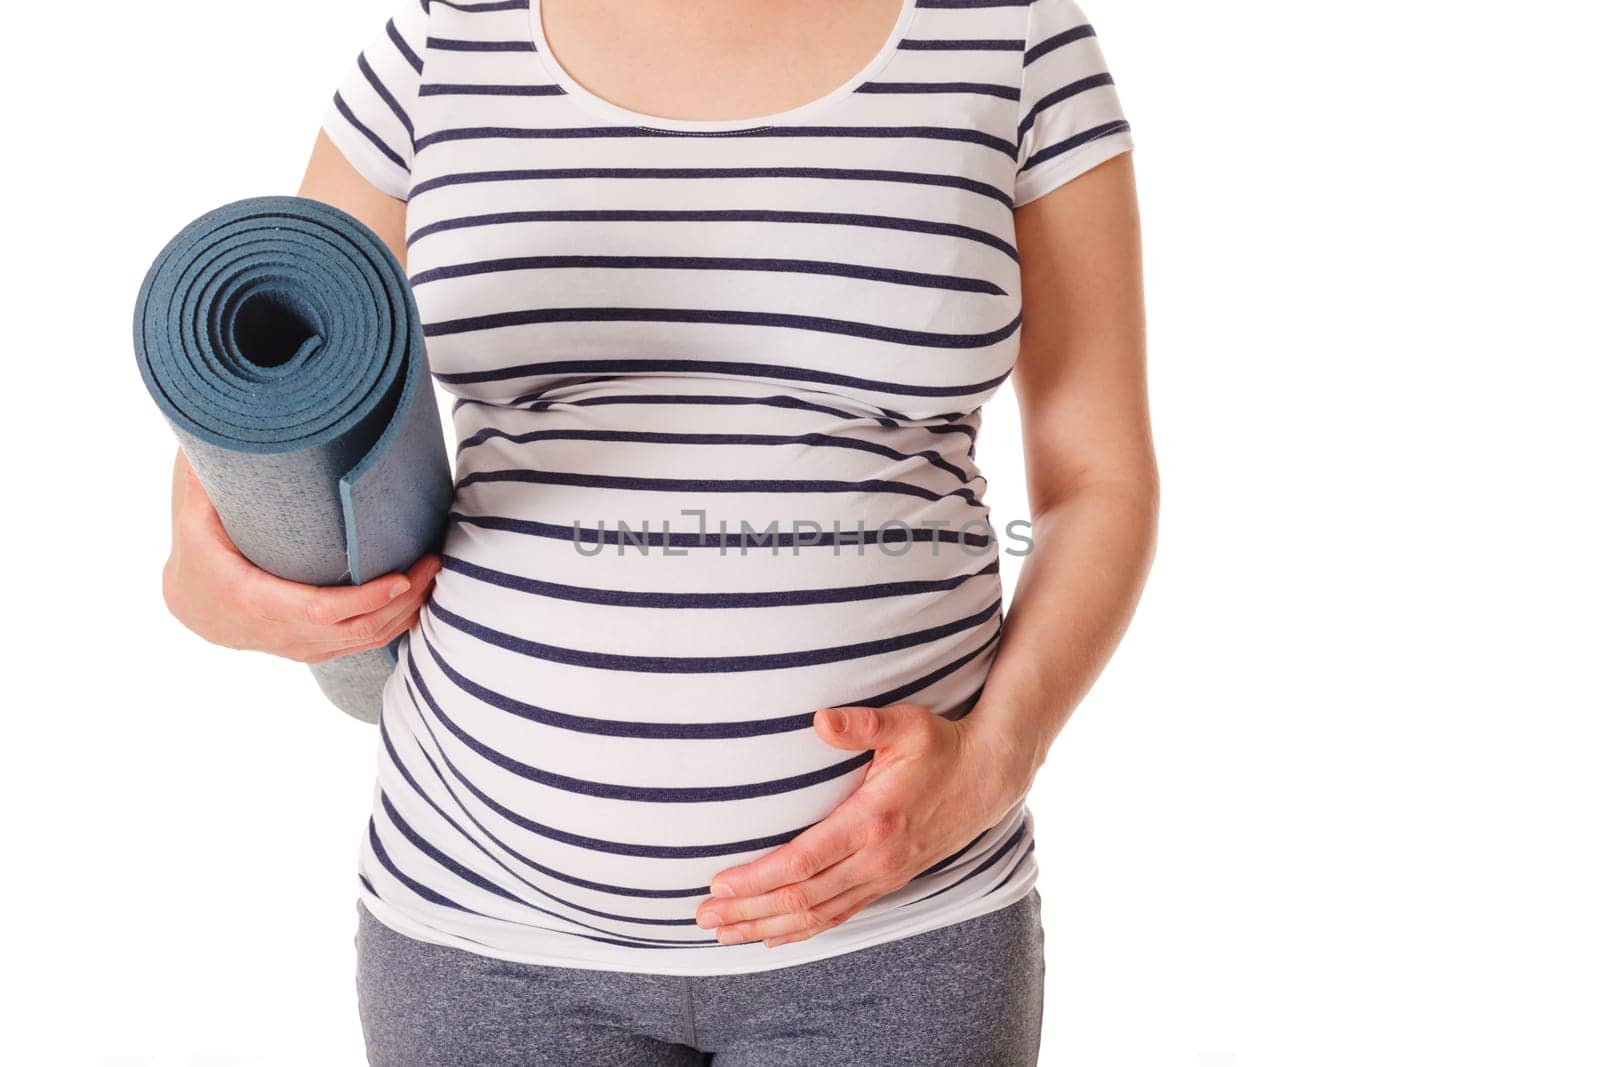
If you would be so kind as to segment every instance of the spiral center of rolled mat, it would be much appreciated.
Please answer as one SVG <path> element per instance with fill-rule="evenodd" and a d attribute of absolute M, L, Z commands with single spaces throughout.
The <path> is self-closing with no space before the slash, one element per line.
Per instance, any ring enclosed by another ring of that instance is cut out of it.
<path fill-rule="evenodd" d="M 322 342 L 320 325 L 312 308 L 287 293 L 270 290 L 253 294 L 240 304 L 232 324 L 232 338 L 235 349 L 241 357 L 260 367 L 273 368 L 288 362 L 307 347 Z"/>

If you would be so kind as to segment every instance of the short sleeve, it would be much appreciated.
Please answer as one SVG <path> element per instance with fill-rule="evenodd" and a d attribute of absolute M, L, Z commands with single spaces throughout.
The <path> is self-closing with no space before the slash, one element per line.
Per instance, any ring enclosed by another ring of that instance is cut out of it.
<path fill-rule="evenodd" d="M 1075 0 L 1032 0 L 1030 11 L 1020 90 L 1017 169 L 1013 203 L 1017 207 L 1039 197 L 1110 158 L 1133 147 L 1131 132 L 1094 30 Z"/>
<path fill-rule="evenodd" d="M 413 148 L 413 119 L 426 49 L 427 27 L 426 0 L 405 0 L 405 4 L 361 52 L 326 106 L 321 127 L 354 168 L 375 187 L 401 200 L 408 199 Z"/>

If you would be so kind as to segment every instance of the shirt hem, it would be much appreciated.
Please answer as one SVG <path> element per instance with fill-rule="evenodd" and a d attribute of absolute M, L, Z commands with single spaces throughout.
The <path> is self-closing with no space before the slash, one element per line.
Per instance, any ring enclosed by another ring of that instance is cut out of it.
<path fill-rule="evenodd" d="M 748 945 L 650 951 L 651 966 L 630 957 L 626 949 L 602 958 L 510 952 L 435 930 L 413 921 L 363 886 L 357 899 L 380 922 L 393 931 L 411 939 L 513 963 L 569 969 L 691 977 L 759 973 L 817 961 L 901 940 L 986 915 L 1020 901 L 1037 886 L 1038 864 L 1030 854 L 1003 884 L 950 911 L 940 911 L 885 934 L 881 929 L 863 935 L 851 930 L 851 920 L 810 939 L 769 949 L 757 942 Z M 745 951 L 753 954 L 741 963 L 691 964 L 682 956 L 704 953 L 724 954 Z"/>
<path fill-rule="evenodd" d="M 1044 162 L 1018 179 L 1014 187 L 1013 208 L 1019 208 L 1039 198 L 1114 157 L 1135 148 L 1131 133 L 1125 130 L 1086 143 L 1073 151 Z"/>

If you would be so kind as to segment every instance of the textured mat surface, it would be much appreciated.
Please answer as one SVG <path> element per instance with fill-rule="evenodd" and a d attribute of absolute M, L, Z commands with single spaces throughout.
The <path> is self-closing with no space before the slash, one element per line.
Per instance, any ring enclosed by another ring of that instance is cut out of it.
<path fill-rule="evenodd" d="M 137 297 L 133 337 L 140 373 L 238 548 L 255 564 L 287 579 L 320 585 L 358 583 L 407 566 L 441 545 L 453 484 L 419 321 L 404 270 L 382 241 L 358 219 L 327 204 L 295 196 L 242 199 L 206 213 L 180 231 L 153 261 Z M 355 717 L 374 723 L 401 636 L 388 646 L 311 665 L 312 672 L 328 700 Z"/>

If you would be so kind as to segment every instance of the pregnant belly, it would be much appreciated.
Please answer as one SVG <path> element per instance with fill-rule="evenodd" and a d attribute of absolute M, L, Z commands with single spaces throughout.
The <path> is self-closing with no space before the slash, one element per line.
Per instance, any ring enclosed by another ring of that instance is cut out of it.
<path fill-rule="evenodd" d="M 913 700 L 947 716 L 964 713 L 981 685 L 1001 625 L 997 552 L 969 451 L 973 426 L 946 420 L 892 420 L 830 397 L 766 391 L 726 382 L 628 381 L 571 387 L 532 410 L 472 403 L 458 407 L 457 493 L 438 583 L 414 630 L 385 721 L 455 808 L 453 819 L 471 837 L 563 881 L 561 897 L 600 912 L 668 922 L 688 918 L 713 873 L 776 846 L 830 811 L 859 784 L 869 755 L 828 747 L 810 728 L 816 708 Z"/>

